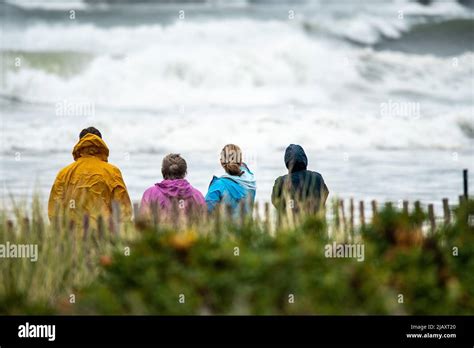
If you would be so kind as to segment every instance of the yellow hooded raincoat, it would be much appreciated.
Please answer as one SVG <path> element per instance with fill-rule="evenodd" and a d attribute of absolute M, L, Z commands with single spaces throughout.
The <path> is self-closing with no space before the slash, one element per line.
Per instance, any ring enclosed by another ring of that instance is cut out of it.
<path fill-rule="evenodd" d="M 86 134 L 75 146 L 72 153 L 74 162 L 61 170 L 58 174 L 50 193 L 48 208 L 48 214 L 51 222 L 59 215 L 65 215 L 76 222 L 81 223 L 85 214 L 89 215 L 90 219 L 95 220 L 101 214 L 106 222 L 112 211 L 112 202 L 116 201 L 120 204 L 121 220 L 129 220 L 131 216 L 131 202 L 123 179 L 120 170 L 116 167 L 108 163 L 109 149 L 101 138 L 93 134 Z"/>

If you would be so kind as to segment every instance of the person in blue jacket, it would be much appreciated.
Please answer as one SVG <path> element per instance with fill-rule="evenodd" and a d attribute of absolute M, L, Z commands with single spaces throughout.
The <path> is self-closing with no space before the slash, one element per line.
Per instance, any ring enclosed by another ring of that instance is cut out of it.
<path fill-rule="evenodd" d="M 220 203 L 224 204 L 230 208 L 234 217 L 238 215 L 240 202 L 244 199 L 244 207 L 245 213 L 251 213 L 253 208 L 256 191 L 256 181 L 254 175 L 250 170 L 246 164 L 242 162 L 242 151 L 237 145 L 229 144 L 222 149 L 220 161 L 222 166 L 226 173 L 219 177 L 214 176 L 211 181 L 208 191 L 205 198 L 209 212 L 213 212 Z"/>

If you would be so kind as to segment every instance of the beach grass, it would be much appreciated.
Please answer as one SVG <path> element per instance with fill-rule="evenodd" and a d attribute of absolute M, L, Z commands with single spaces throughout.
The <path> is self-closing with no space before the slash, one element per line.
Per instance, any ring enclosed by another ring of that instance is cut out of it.
<path fill-rule="evenodd" d="M 4 211 L 0 213 L 0 245 L 34 244 L 38 246 L 37 262 L 27 258 L 3 257 L 0 261 L 0 314 L 18 314 L 260 314 L 290 315 L 295 314 L 474 314 L 474 227 L 472 223 L 474 200 L 465 200 L 456 208 L 451 223 L 438 224 L 434 230 L 426 229 L 428 214 L 420 208 L 407 212 L 389 205 L 380 206 L 378 213 L 362 226 L 336 225 L 335 219 L 327 220 L 323 214 L 299 216 L 290 219 L 286 216 L 271 222 L 257 216 L 238 219 L 227 219 L 225 213 L 187 221 L 181 220 L 166 224 L 141 221 L 122 223 L 118 230 L 104 224 L 103 228 L 75 226 L 66 221 L 52 225 L 43 216 L 43 207 L 36 199 L 31 208 L 16 206 L 13 218 Z M 352 244 L 357 255 L 337 254 L 336 249 Z"/>

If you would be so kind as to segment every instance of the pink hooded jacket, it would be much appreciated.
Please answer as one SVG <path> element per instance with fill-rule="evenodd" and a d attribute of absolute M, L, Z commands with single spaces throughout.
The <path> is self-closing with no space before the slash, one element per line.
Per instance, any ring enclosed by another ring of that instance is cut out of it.
<path fill-rule="evenodd" d="M 186 179 L 166 179 L 149 188 L 144 193 L 141 202 L 140 214 L 149 214 L 151 210 L 151 206 L 155 204 L 163 211 L 166 213 L 170 213 L 173 207 L 173 202 L 176 202 L 180 208 L 185 209 L 185 213 L 190 213 L 188 212 L 203 210 L 206 205 L 203 195 L 196 189 L 192 187 Z"/>

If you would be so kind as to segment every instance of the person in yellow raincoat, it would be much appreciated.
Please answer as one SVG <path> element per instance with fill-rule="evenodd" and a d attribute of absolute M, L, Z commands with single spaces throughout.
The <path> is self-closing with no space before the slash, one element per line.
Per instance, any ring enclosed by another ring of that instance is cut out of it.
<path fill-rule="evenodd" d="M 74 162 L 61 170 L 58 174 L 51 190 L 48 206 L 48 213 L 50 221 L 54 222 L 57 217 L 64 216 L 81 224 L 86 214 L 94 222 L 100 214 L 106 223 L 112 212 L 112 202 L 117 201 L 120 208 L 121 221 L 130 220 L 131 216 L 131 204 L 127 189 L 119 169 L 108 162 L 109 150 L 102 138 L 101 134 L 95 127 L 89 127 L 80 132 L 79 140 L 72 151 Z"/>

